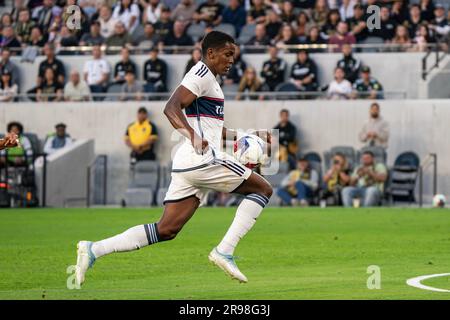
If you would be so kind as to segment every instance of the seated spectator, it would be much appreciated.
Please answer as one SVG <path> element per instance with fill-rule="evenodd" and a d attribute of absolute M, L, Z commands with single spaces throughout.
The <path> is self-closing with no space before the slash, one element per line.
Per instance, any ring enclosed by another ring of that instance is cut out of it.
<path fill-rule="evenodd" d="M 395 34 L 395 30 L 398 23 L 390 16 L 390 11 L 387 6 L 383 6 L 380 10 L 380 28 L 367 29 L 367 35 L 373 37 L 377 37 L 382 39 L 385 41 L 391 41 Z"/>
<path fill-rule="evenodd" d="M 275 10 L 271 9 L 270 9 L 268 10 L 267 11 L 267 17 L 265 27 L 265 34 L 267 34 L 268 39 L 273 39 L 277 37 L 283 24 L 279 16 Z"/>
<path fill-rule="evenodd" d="M 372 103 L 370 109 L 370 117 L 364 124 L 359 134 L 359 140 L 366 146 L 378 146 L 387 149 L 389 136 L 389 125 L 380 115 L 380 107 L 378 103 Z"/>
<path fill-rule="evenodd" d="M 329 9 L 328 5 L 327 0 L 317 0 L 315 3 L 314 9 L 312 11 L 312 18 L 317 26 L 320 28 L 326 23 L 328 15 Z"/>
<path fill-rule="evenodd" d="M 127 72 L 129 72 L 133 73 L 136 78 L 137 75 L 136 66 L 134 62 L 130 60 L 130 56 L 129 49 L 125 47 L 121 49 L 121 60 L 117 63 L 116 64 L 114 70 L 114 82 L 120 84 L 126 83 L 125 82 L 125 76 Z"/>
<path fill-rule="evenodd" d="M 167 63 L 158 57 L 158 48 L 152 47 L 150 54 L 150 59 L 144 63 L 144 79 L 150 86 L 150 92 L 166 92 L 167 88 L 166 84 L 167 74 Z"/>
<path fill-rule="evenodd" d="M 350 174 L 351 174 L 346 157 L 340 153 L 336 153 L 333 158 L 331 167 L 326 173 L 323 178 L 323 181 L 325 186 L 323 191 L 321 195 L 321 199 L 328 201 L 326 202 L 332 201 L 332 204 L 337 205 L 342 204 L 341 193 L 342 189 L 347 186 L 350 181 Z"/>
<path fill-rule="evenodd" d="M 355 4 L 354 7 L 354 17 L 348 20 L 349 30 L 356 40 L 359 43 L 367 38 L 368 34 L 367 30 L 368 31 L 366 22 L 367 18 L 363 7 L 361 4 Z"/>
<path fill-rule="evenodd" d="M 336 31 L 337 31 L 338 25 L 341 21 L 340 14 L 339 16 L 339 11 L 335 9 L 328 11 L 327 19 L 326 23 L 322 26 L 321 31 L 321 35 L 324 39 L 329 41 L 330 37 L 334 35 L 335 35 Z"/>
<path fill-rule="evenodd" d="M 144 26 L 144 33 L 138 37 L 135 41 L 135 44 L 140 48 L 150 48 L 158 44 L 158 40 L 159 38 L 156 34 L 154 26 L 150 23 L 146 23 Z"/>
<path fill-rule="evenodd" d="M 1 28 L 8 26 L 13 26 L 14 22 L 14 21 L 12 17 L 9 13 L 4 13 L 1 15 L 0 22 L 0 28 Z"/>
<path fill-rule="evenodd" d="M 109 83 L 110 71 L 110 65 L 106 60 L 102 58 L 102 54 L 100 46 L 94 46 L 92 50 L 93 56 L 93 60 L 88 60 L 84 63 L 83 72 L 85 80 L 89 86 L 92 93 L 96 94 L 105 92 L 107 88 Z M 103 98 L 100 96 L 94 97 L 94 100 L 98 101 Z"/>
<path fill-rule="evenodd" d="M 194 17 L 195 22 L 204 24 L 210 26 L 215 26 L 219 25 L 222 21 L 222 14 L 224 7 L 221 3 L 216 0 L 207 0 L 199 5 L 199 6 L 194 14 L 193 19 Z"/>
<path fill-rule="evenodd" d="M 309 33 L 306 39 L 305 44 L 307 44 L 311 46 L 312 47 L 307 50 L 311 53 L 318 52 L 323 52 L 325 48 L 320 48 L 326 44 L 328 44 L 326 40 L 322 38 L 319 28 L 316 26 L 314 26 L 310 28 Z"/>
<path fill-rule="evenodd" d="M 158 138 L 158 133 L 156 125 L 148 119 L 148 112 L 145 107 L 141 107 L 138 111 L 137 116 L 137 121 L 130 124 L 127 128 L 125 135 L 125 143 L 131 150 L 130 158 L 133 165 L 136 161 L 149 160 L 156 160 L 156 156 L 154 152 L 154 145 Z"/>
<path fill-rule="evenodd" d="M 419 27 L 423 22 L 422 18 L 421 17 L 421 13 L 420 6 L 417 4 L 413 4 L 410 6 L 409 13 L 409 18 L 404 23 L 405 27 L 407 27 L 409 34 L 409 38 L 414 38 Z"/>
<path fill-rule="evenodd" d="M 142 94 L 143 90 L 142 85 L 137 82 L 135 78 L 135 74 L 130 70 L 129 69 L 126 73 L 125 77 L 125 81 L 122 85 L 120 100 L 123 101 L 138 101 L 142 100 Z"/>
<path fill-rule="evenodd" d="M 175 21 L 173 25 L 173 28 L 170 33 L 165 36 L 162 40 L 161 42 L 162 42 L 164 46 L 190 46 L 194 45 L 194 42 L 190 36 L 186 34 L 185 30 L 185 26 L 183 22 L 179 21 Z M 176 51 L 172 50 L 170 51 L 174 52 Z"/>
<path fill-rule="evenodd" d="M 163 39 L 166 35 L 170 33 L 173 28 L 173 22 L 171 19 L 171 12 L 169 8 L 167 7 L 163 7 L 161 13 L 161 15 L 159 21 L 154 24 L 155 31 L 158 38 L 159 39 Z"/>
<path fill-rule="evenodd" d="M 142 24 L 144 24 L 148 22 L 153 24 L 157 22 L 159 19 L 161 14 L 161 10 L 163 6 L 160 2 L 160 0 L 140 0 L 139 3 L 143 9 L 142 16 Z"/>
<path fill-rule="evenodd" d="M 201 59 L 202 57 L 201 49 L 199 48 L 194 48 L 191 53 L 191 58 L 188 62 L 185 69 L 184 75 L 188 73 L 192 67 L 196 65 Z"/>
<path fill-rule="evenodd" d="M 17 135 L 19 139 L 20 144 L 16 147 L 8 149 L 6 154 L 4 149 L 0 154 L 0 164 L 5 164 L 7 161 L 9 165 L 22 166 L 32 161 L 33 159 L 33 151 L 32 146 L 30 141 L 27 137 L 23 135 L 23 125 L 19 122 L 10 122 L 7 126 L 7 132 Z"/>
<path fill-rule="evenodd" d="M 383 88 L 379 81 L 372 77 L 370 73 L 371 71 L 368 66 L 363 66 L 361 69 L 361 77 L 354 82 L 353 87 L 354 91 L 352 95 L 354 98 L 363 99 L 383 99 Z"/>
<path fill-rule="evenodd" d="M 340 15 L 342 20 L 345 21 L 349 20 L 349 19 L 353 18 L 354 14 L 354 5 L 357 4 L 358 0 L 343 0 L 340 5 L 339 10 Z"/>
<path fill-rule="evenodd" d="M 355 44 L 356 40 L 354 36 L 348 32 L 348 24 L 345 22 L 340 21 L 337 27 L 337 31 L 334 35 L 330 37 L 329 42 L 329 44 L 334 47 L 329 48 L 335 52 L 341 52 L 342 50 L 342 46 L 345 44 Z"/>
<path fill-rule="evenodd" d="M 105 40 L 114 34 L 114 30 L 116 25 L 119 20 L 116 18 L 112 17 L 111 9 L 108 5 L 104 5 L 100 7 L 99 12 L 99 16 L 97 21 L 100 23 L 100 34 Z"/>
<path fill-rule="evenodd" d="M 283 179 L 277 191 L 277 194 L 281 199 L 284 204 L 295 206 L 299 205 L 304 206 L 308 206 L 308 200 L 311 198 L 318 187 L 319 181 L 318 173 L 310 167 L 309 162 L 303 158 L 297 160 L 297 168 L 289 172 L 289 174 Z"/>
<path fill-rule="evenodd" d="M 301 49 L 297 55 L 297 59 L 296 63 L 292 65 L 291 70 L 291 80 L 297 87 L 299 91 L 305 91 L 307 92 L 316 91 L 318 87 L 317 78 L 317 67 L 315 62 L 311 59 L 310 59 L 307 50 Z"/>
<path fill-rule="evenodd" d="M 38 26 L 34 26 L 31 30 L 31 33 L 28 42 L 26 43 L 28 46 L 37 47 L 42 47 L 46 44 L 47 40 L 46 36 L 44 35 L 43 34 L 41 30 Z"/>
<path fill-rule="evenodd" d="M 42 102 L 61 101 L 63 100 L 63 90 L 64 86 L 56 80 L 55 73 L 53 69 L 49 67 L 45 71 L 44 75 L 44 79 L 41 84 L 37 89 L 37 95 L 36 97 L 38 102 Z"/>
<path fill-rule="evenodd" d="M 246 23 L 246 12 L 244 6 L 242 5 L 241 4 L 239 0 L 230 0 L 228 5 L 224 10 L 222 15 L 223 19 L 222 18 L 222 23 L 230 24 L 234 26 L 236 31 L 236 33 L 238 36 L 242 28 Z"/>
<path fill-rule="evenodd" d="M 64 123 L 60 123 L 55 126 L 55 132 L 47 137 L 44 147 L 44 153 L 49 155 L 53 154 L 59 150 L 61 150 L 72 145 L 73 141 L 69 134 L 66 133 L 66 126 Z"/>
<path fill-rule="evenodd" d="M 420 0 L 420 4 L 421 16 L 422 20 L 429 21 L 431 21 L 435 16 L 434 14 L 435 6 L 433 2 L 433 0 Z"/>
<path fill-rule="evenodd" d="M 101 23 L 98 21 L 93 21 L 90 27 L 90 32 L 88 33 L 83 34 L 80 40 L 80 45 L 83 46 L 88 46 L 101 45 L 105 42 L 105 38 L 101 35 Z"/>
<path fill-rule="evenodd" d="M 175 21 L 177 20 L 187 23 L 185 24 L 189 24 L 193 21 L 193 17 L 195 12 L 197 8 L 196 2 L 193 0 L 182 0 L 175 8 L 172 12 L 171 15 L 171 20 Z"/>
<path fill-rule="evenodd" d="M 414 51 L 423 51 L 421 52 L 427 51 L 429 45 L 436 42 L 435 38 L 431 36 L 431 34 L 427 24 L 423 24 L 418 28 L 417 33 L 413 40 L 414 45 L 415 43 Z"/>
<path fill-rule="evenodd" d="M 248 49 L 246 49 L 246 52 L 251 53 L 261 53 L 265 52 L 265 47 L 270 44 L 270 39 L 266 34 L 266 29 L 265 25 L 261 23 L 262 24 L 257 24 L 255 28 L 255 36 L 251 37 L 249 41 L 247 41 L 246 46 L 261 46 L 261 48 L 259 49 L 252 48 Z"/>
<path fill-rule="evenodd" d="M 350 180 L 350 186 L 345 187 L 342 191 L 342 200 L 345 207 L 351 207 L 354 198 L 359 198 L 363 206 L 366 207 L 374 206 L 379 204 L 381 199 L 384 187 L 384 184 L 387 178 L 387 170 L 384 164 L 380 163 L 375 163 L 373 152 L 367 151 L 363 153 L 361 160 L 361 165 L 354 170 Z"/>
<path fill-rule="evenodd" d="M 42 30 L 49 30 L 52 24 L 55 17 L 61 15 L 62 10 L 59 6 L 55 5 L 55 0 L 43 0 L 42 5 L 37 7 L 33 9 L 32 14 L 32 18 L 40 28 Z"/>
<path fill-rule="evenodd" d="M 110 47 L 121 47 L 132 44 L 132 40 L 130 35 L 127 31 L 124 24 L 120 21 L 116 23 L 116 24 L 113 35 L 106 39 L 105 44 Z"/>
<path fill-rule="evenodd" d="M 245 98 L 252 100 L 257 100 L 255 99 L 263 100 L 264 97 L 256 93 L 262 90 L 262 84 L 256 74 L 256 70 L 252 67 L 248 67 L 240 81 L 238 91 L 238 95 L 236 96 L 236 100 L 242 100 Z"/>
<path fill-rule="evenodd" d="M 308 37 L 310 28 L 313 26 L 310 22 L 310 19 L 306 12 L 302 11 L 297 15 L 294 25 L 295 34 L 300 44 L 301 43 L 306 43 L 307 37 Z"/>
<path fill-rule="evenodd" d="M 294 12 L 294 7 L 292 1 L 283 1 L 281 5 L 281 10 L 280 17 L 283 23 L 286 23 L 291 24 L 296 20 L 296 16 Z"/>
<path fill-rule="evenodd" d="M 332 100 L 347 99 L 351 98 L 352 90 L 352 86 L 349 81 L 345 79 L 345 73 L 343 69 L 337 66 L 334 73 L 334 79 L 329 85 L 327 92 L 327 98 Z"/>
<path fill-rule="evenodd" d="M 411 41 L 409 36 L 408 29 L 403 25 L 397 25 L 395 35 L 393 39 L 392 40 L 392 44 L 398 45 L 399 48 L 396 50 L 401 51 L 405 51 L 409 49 L 411 45 Z"/>
<path fill-rule="evenodd" d="M 299 44 L 299 42 L 293 30 L 292 26 L 288 24 L 284 24 L 281 29 L 277 40 L 276 43 L 277 48 L 281 49 L 285 47 L 286 46 Z M 285 49 L 285 52 L 295 52 L 295 49 Z"/>
<path fill-rule="evenodd" d="M 120 21 L 125 29 L 126 33 L 132 34 L 133 32 L 140 22 L 139 20 L 140 14 L 140 10 L 138 5 L 131 0 L 119 0 L 113 11 L 112 17 Z M 116 25 L 117 27 L 117 22 Z"/>
<path fill-rule="evenodd" d="M 1 49 L 0 69 L 0 73 L 6 72 L 10 74 L 12 83 L 13 84 L 17 85 L 18 90 L 19 88 L 19 71 L 16 65 L 11 61 L 10 57 L 11 53 L 10 49 L 6 48 Z"/>
<path fill-rule="evenodd" d="M 354 57 L 352 53 L 352 49 L 351 45 L 347 44 L 346 44 L 342 46 L 342 48 L 343 58 L 338 61 L 337 63 L 337 67 L 339 67 L 343 69 L 345 73 L 345 78 L 352 83 L 355 82 L 359 75 L 360 70 L 361 66 L 361 60 Z"/>
<path fill-rule="evenodd" d="M 279 149 L 278 160 L 281 162 L 289 162 L 290 169 L 294 169 L 296 165 L 295 161 L 296 155 L 298 151 L 297 130 L 296 126 L 289 120 L 289 111 L 286 109 L 282 109 L 280 112 L 280 122 L 273 129 L 278 130 L 279 136 Z"/>
<path fill-rule="evenodd" d="M 7 26 L 3 28 L 0 38 L 0 47 L 1 49 L 5 48 L 9 48 L 14 50 L 15 51 L 11 51 L 12 55 L 20 55 L 21 51 L 21 45 L 17 38 L 16 38 L 14 30 L 12 26 Z"/>
<path fill-rule="evenodd" d="M 71 47 L 78 46 L 79 44 L 78 38 L 76 36 L 67 26 L 63 25 L 61 28 L 60 32 L 58 33 L 53 41 L 54 46 L 59 49 L 58 54 L 63 55 L 63 54 L 72 53 L 69 51 L 63 50 L 65 46 L 66 47 Z"/>
<path fill-rule="evenodd" d="M 30 39 L 31 31 L 34 26 L 35 26 L 35 22 L 31 19 L 30 15 L 30 11 L 26 8 L 21 7 L 19 10 L 18 20 L 15 25 L 15 31 L 18 41 L 22 43 L 23 44 L 27 44 Z"/>
<path fill-rule="evenodd" d="M 70 79 L 67 83 L 64 88 L 64 101 L 89 101 L 91 93 L 89 87 L 85 81 L 80 78 L 80 73 L 75 69 L 70 72 Z"/>
<path fill-rule="evenodd" d="M 12 82 L 12 77 L 11 73 L 7 70 L 6 69 L 0 72 L 0 102 L 13 102 L 16 97 L 18 93 L 18 86 Z"/>
<path fill-rule="evenodd" d="M 254 24 L 265 23 L 266 21 L 266 12 L 267 8 L 264 2 L 264 0 L 252 0 L 252 5 L 248 11 L 247 16 L 247 24 Z"/>
<path fill-rule="evenodd" d="M 236 46 L 235 48 L 236 48 L 234 56 L 234 62 L 231 67 L 227 74 L 225 76 L 223 81 L 225 85 L 236 84 L 240 83 L 240 81 L 244 73 L 247 68 L 247 65 L 242 59 L 241 53 L 240 46 Z"/>
<path fill-rule="evenodd" d="M 445 15 L 445 8 L 440 4 L 436 4 L 434 12 L 434 18 L 430 23 L 429 28 L 434 31 L 436 35 L 435 35 L 437 40 L 440 41 L 446 38 L 450 32 L 450 25 Z"/>
<path fill-rule="evenodd" d="M 284 82 L 284 75 L 286 68 L 286 62 L 282 59 L 278 57 L 278 49 L 274 46 L 270 46 L 268 50 L 269 50 L 270 59 L 264 62 L 262 68 L 260 76 L 265 79 L 265 83 L 268 87 L 270 91 L 275 91 L 276 86 Z"/>

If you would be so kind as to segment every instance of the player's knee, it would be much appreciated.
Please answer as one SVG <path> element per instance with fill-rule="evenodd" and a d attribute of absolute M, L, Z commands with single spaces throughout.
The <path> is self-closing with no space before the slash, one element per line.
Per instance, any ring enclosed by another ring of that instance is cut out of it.
<path fill-rule="evenodd" d="M 272 196 L 273 192 L 273 188 L 272 186 L 268 184 L 264 184 L 264 187 L 262 188 L 261 193 L 267 197 L 268 198 L 270 198 Z"/>

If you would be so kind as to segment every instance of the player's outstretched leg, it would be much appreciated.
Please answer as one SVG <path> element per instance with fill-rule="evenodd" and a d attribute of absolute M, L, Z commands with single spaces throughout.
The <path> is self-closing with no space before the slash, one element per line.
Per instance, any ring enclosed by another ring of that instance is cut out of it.
<path fill-rule="evenodd" d="M 159 222 L 150 224 L 139 225 L 131 228 L 118 235 L 96 242 L 86 241 L 80 241 L 77 245 L 77 263 L 75 276 L 77 284 L 81 285 L 84 281 L 87 270 L 92 267 L 95 261 L 102 256 L 116 252 L 123 252 L 137 250 L 141 248 L 158 242 L 170 240 L 174 238 L 184 225 L 192 216 L 199 205 L 199 200 L 194 196 L 178 202 L 173 202 L 165 204 L 164 212 Z"/>
<path fill-rule="evenodd" d="M 209 260 L 223 270 L 234 279 L 244 283 L 248 281 L 246 276 L 238 269 L 233 257 L 234 250 L 238 243 L 253 226 L 256 220 L 267 203 L 272 194 L 273 190 L 270 184 L 261 176 L 253 172 L 250 176 L 235 192 L 246 196 L 237 209 L 235 217 L 231 225 L 223 239 L 217 247 L 213 249 L 209 255 Z"/>

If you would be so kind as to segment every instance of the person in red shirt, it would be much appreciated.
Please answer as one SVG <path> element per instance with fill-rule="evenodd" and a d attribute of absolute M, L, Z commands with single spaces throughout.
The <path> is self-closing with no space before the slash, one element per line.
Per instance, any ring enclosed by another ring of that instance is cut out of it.
<path fill-rule="evenodd" d="M 338 23 L 337 27 L 337 31 L 335 35 L 331 36 L 329 40 L 329 44 L 335 46 L 330 47 L 330 51 L 335 52 L 341 52 L 342 50 L 342 46 L 345 44 L 349 44 L 351 45 L 356 43 L 356 38 L 352 34 L 348 32 L 348 25 L 346 22 L 342 21 Z"/>

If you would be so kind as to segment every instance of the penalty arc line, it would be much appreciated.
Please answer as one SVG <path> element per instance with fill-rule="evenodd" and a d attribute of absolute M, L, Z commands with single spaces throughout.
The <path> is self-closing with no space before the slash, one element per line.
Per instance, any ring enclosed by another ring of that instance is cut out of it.
<path fill-rule="evenodd" d="M 407 280 L 406 283 L 410 286 L 415 287 L 421 289 L 438 292 L 443 292 L 450 293 L 450 290 L 444 289 L 436 288 L 429 286 L 424 285 L 420 282 L 422 281 L 433 278 L 441 277 L 446 276 L 450 276 L 450 273 L 441 273 L 443 274 L 438 274 L 426 275 L 413 278 Z"/>

